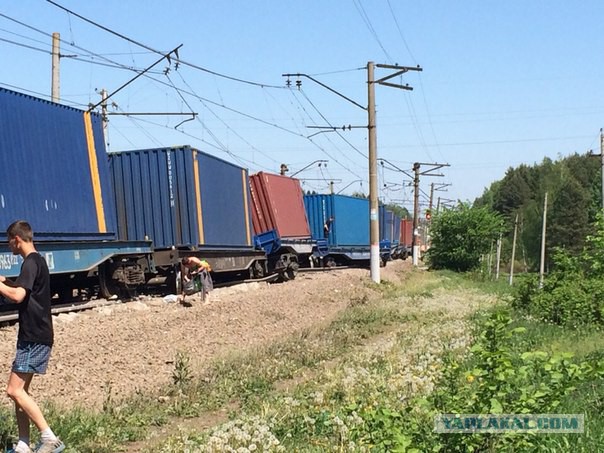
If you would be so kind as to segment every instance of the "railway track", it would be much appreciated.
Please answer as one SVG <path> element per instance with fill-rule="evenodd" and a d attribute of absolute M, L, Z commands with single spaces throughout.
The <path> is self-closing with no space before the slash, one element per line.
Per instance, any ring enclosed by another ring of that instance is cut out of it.
<path fill-rule="evenodd" d="M 303 273 L 326 272 L 328 271 L 339 270 L 349 269 L 351 267 L 349 266 L 339 266 L 335 267 L 325 267 L 305 268 L 301 268 L 296 272 Z"/>
<path fill-rule="evenodd" d="M 117 298 L 115 299 L 101 299 L 89 301 L 73 301 L 65 303 L 53 304 L 50 312 L 54 315 L 75 312 L 119 304 L 128 302 Z M 233 286 L 240 284 L 260 282 L 276 282 L 279 278 L 279 274 L 275 273 L 263 278 L 255 279 L 249 279 L 215 283 L 213 288 L 221 288 Z M 297 273 L 307 273 L 328 272 L 328 271 L 349 269 L 349 266 L 340 266 L 336 267 L 326 267 L 304 268 L 298 269 Z M 18 320 L 18 310 L 12 310 L 10 311 L 0 312 L 0 324 L 13 322 Z M 152 294 L 161 297 L 166 296 L 155 292 L 149 292 Z"/>
<path fill-rule="evenodd" d="M 62 313 L 66 313 L 86 310 L 121 303 L 123 302 L 117 299 L 115 300 L 100 300 L 77 302 L 71 302 L 63 304 L 57 304 L 52 306 L 51 311 L 54 316 Z M 18 320 L 18 312 L 16 311 L 8 311 L 3 314 L 0 314 L 0 323 L 12 322 Z"/>
<path fill-rule="evenodd" d="M 96 308 L 118 304 L 126 303 L 130 300 L 116 299 L 101 299 L 89 301 L 72 301 L 64 303 L 52 304 L 51 313 L 55 315 L 66 313 L 82 311 Z M 259 282 L 272 282 L 278 279 L 278 274 L 272 274 L 266 277 L 258 279 L 239 280 L 229 282 L 215 283 L 214 288 L 228 287 L 239 284 Z M 18 320 L 18 310 L 0 312 L 0 324 L 13 322 Z M 151 291 L 146 294 L 162 297 L 167 295 Z M 8 303 L 3 303 L 4 306 L 9 305 Z"/>

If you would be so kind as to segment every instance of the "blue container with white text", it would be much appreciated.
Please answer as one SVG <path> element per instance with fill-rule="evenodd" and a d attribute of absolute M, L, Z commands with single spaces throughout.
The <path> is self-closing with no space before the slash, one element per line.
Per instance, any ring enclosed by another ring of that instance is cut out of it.
<path fill-rule="evenodd" d="M 240 248 L 253 249 L 252 238 L 248 170 L 188 146 L 128 151 L 109 154 L 112 180 L 117 210 L 118 232 L 120 239 L 131 240 L 152 239 L 155 248 Z"/>
<path fill-rule="evenodd" d="M 304 201 L 305 207 L 313 239 L 327 239 L 330 246 L 364 246 L 369 247 L 369 199 L 332 194 L 320 194 L 318 195 L 304 195 Z M 324 227 L 325 223 L 329 217 L 334 218 L 327 237 L 325 238 Z"/>

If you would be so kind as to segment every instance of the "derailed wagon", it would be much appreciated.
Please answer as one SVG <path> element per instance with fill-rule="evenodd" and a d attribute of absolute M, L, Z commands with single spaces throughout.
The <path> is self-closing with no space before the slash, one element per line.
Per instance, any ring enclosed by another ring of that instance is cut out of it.
<path fill-rule="evenodd" d="M 152 240 L 157 276 L 148 283 L 168 283 L 171 287 L 180 282 L 178 262 L 185 256 L 195 256 L 207 260 L 212 268 L 212 276 L 215 281 L 222 281 L 265 277 L 267 272 L 267 260 L 264 252 L 254 247 L 253 241 L 248 174 L 248 170 L 188 146 L 126 151 L 108 154 L 117 212 L 118 237 L 124 240 Z"/>
<path fill-rule="evenodd" d="M 269 270 L 276 272 L 280 275 L 282 280 L 288 280 L 294 278 L 299 267 L 315 267 L 327 253 L 327 242 L 321 239 L 317 240 L 312 237 L 305 211 L 303 195 L 299 180 L 285 176 L 262 172 L 250 176 L 250 181 L 252 205 L 252 220 L 256 243 L 266 251 L 268 258 Z"/>
<path fill-rule="evenodd" d="M 56 300 L 70 299 L 75 296 L 90 296 L 98 292 L 106 298 L 119 291 L 130 290 L 144 283 L 146 274 L 154 272 L 151 244 L 145 238 L 126 241 L 118 241 L 114 202 L 110 184 L 101 120 L 99 115 L 0 88 L 0 225 L 6 226 L 18 219 L 29 221 L 34 230 L 37 250 L 46 258 L 51 275 L 51 287 Z M 22 261 L 20 257 L 12 255 L 5 238 L 0 235 L 0 274 L 10 278 L 18 275 Z"/>
<path fill-rule="evenodd" d="M 370 224 L 369 199 L 333 194 L 304 195 L 305 208 L 313 238 L 322 238 L 328 241 L 328 254 L 326 259 L 336 265 L 368 265 L 370 260 L 370 239 L 369 234 Z M 382 240 L 380 244 L 380 259 L 383 266 L 390 258 L 391 247 L 389 240 Z"/>

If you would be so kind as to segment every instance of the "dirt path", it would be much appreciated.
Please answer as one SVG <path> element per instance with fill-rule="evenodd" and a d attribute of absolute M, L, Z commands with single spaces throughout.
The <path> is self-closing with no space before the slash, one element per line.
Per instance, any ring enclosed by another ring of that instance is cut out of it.
<path fill-rule="evenodd" d="M 192 369 L 201 369 L 205 363 L 231 351 L 245 349 L 270 342 L 293 331 L 330 321 L 353 299 L 371 292 L 368 288 L 368 269 L 347 269 L 319 273 L 299 274 L 296 280 L 283 284 L 251 284 L 214 290 L 207 304 L 196 303 L 189 308 L 165 302 L 160 298 L 142 298 L 137 301 L 75 314 L 66 314 L 55 317 L 55 345 L 48 374 L 33 381 L 32 388 L 34 396 L 39 400 L 50 400 L 63 407 L 83 406 L 98 409 L 109 392 L 114 400 L 132 395 L 135 391 L 154 391 L 170 381 L 176 352 L 185 352 L 192 360 Z M 13 357 L 17 326 L 0 328 L 0 363 L 8 373 Z M 396 272 L 411 265 L 408 260 L 391 262 L 382 272 L 383 279 L 397 279 Z M 2 403 L 9 405 L 8 398 L 3 398 Z"/>
<path fill-rule="evenodd" d="M 392 374 L 387 380 L 387 385 L 401 389 L 401 399 L 409 398 L 420 392 L 431 392 L 439 376 L 439 365 L 444 351 L 466 351 L 471 342 L 471 326 L 467 317 L 477 310 L 497 303 L 496 297 L 470 289 L 435 286 L 425 281 L 432 279 L 429 274 L 417 275 L 408 280 L 408 265 L 389 265 L 388 270 L 381 276 L 398 286 L 405 285 L 411 295 L 416 287 L 415 295 L 403 296 L 385 303 L 395 304 L 400 312 L 409 315 L 408 321 L 399 324 L 386 326 L 383 330 L 371 337 L 364 339 L 362 344 L 340 356 L 324 362 L 314 368 L 301 370 L 294 378 L 274 383 L 275 392 L 284 395 L 293 394 L 296 387 L 306 382 L 315 380 L 317 376 L 333 376 L 333 382 L 339 382 L 343 375 L 349 384 L 366 375 L 365 364 L 377 357 L 388 357 L 390 364 L 400 371 Z M 218 426 L 227 421 L 230 414 L 238 412 L 237 402 L 232 403 L 215 411 L 209 411 L 192 418 L 175 418 L 159 428 L 152 429 L 145 440 L 128 444 L 128 451 L 135 453 L 154 451 L 166 438 L 185 432 L 198 433 Z M 368 278 L 366 273 L 355 294 L 373 294 L 367 288 Z M 347 297 L 349 293 L 342 289 L 342 298 Z M 330 386 L 328 378 L 322 385 Z M 401 352 L 400 345 L 401 341 L 404 345 Z"/>

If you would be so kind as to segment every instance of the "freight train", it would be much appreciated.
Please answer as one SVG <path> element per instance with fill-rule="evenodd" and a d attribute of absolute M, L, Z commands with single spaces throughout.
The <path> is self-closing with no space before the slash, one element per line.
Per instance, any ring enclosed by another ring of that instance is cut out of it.
<path fill-rule="evenodd" d="M 99 114 L 64 106 L 0 87 L 0 225 L 8 225 L 19 218 L 29 221 L 34 229 L 37 249 L 47 260 L 51 274 L 51 285 L 56 300 L 107 298 L 134 293 L 150 286 L 160 286 L 169 292 L 181 292 L 180 260 L 187 256 L 198 256 L 209 262 L 216 282 L 250 279 L 293 279 L 300 267 L 367 264 L 369 259 L 369 200 L 337 195 L 303 195 L 298 180 L 268 173 L 249 175 L 246 169 L 188 146 L 135 150 L 106 153 L 102 122 Z M 399 220 L 383 211 L 385 227 L 382 232 L 381 255 L 383 264 L 389 259 L 399 240 Z M 0 241 L 0 275 L 15 277 L 19 272 L 22 258 L 12 255 L 6 241 Z M 332 222 L 327 232 L 324 226 L 331 217 Z"/>

